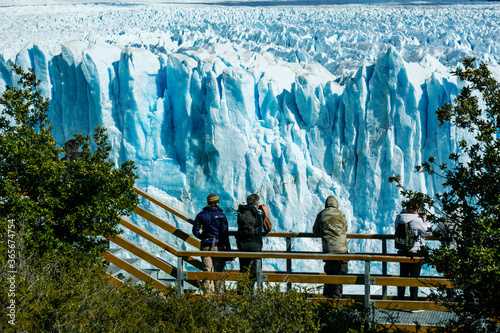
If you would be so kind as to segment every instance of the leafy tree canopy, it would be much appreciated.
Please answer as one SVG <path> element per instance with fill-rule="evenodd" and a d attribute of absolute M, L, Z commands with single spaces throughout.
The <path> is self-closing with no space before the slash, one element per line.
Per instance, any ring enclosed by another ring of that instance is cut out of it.
<path fill-rule="evenodd" d="M 446 104 L 435 112 L 441 126 L 444 122 L 450 122 L 458 128 L 467 130 L 475 136 L 475 142 L 459 141 L 459 152 L 450 154 L 448 163 L 438 164 L 433 157 L 423 164 L 416 167 L 418 171 L 444 177 L 444 191 L 433 199 L 425 194 L 405 189 L 401 184 L 399 176 L 389 178 L 399 187 L 406 202 L 415 200 L 432 207 L 430 217 L 435 224 L 434 233 L 441 240 L 439 248 L 428 249 L 427 262 L 452 281 L 456 289 L 452 292 L 441 289 L 435 295 L 438 299 L 453 302 L 455 311 L 468 318 L 500 320 L 500 142 L 500 85 L 492 76 L 486 64 L 482 63 L 477 67 L 473 66 L 475 59 L 469 58 L 463 60 L 463 68 L 458 68 L 454 73 L 461 80 L 469 83 L 463 88 L 453 104 Z"/>
<path fill-rule="evenodd" d="M 4 236 L 21 242 L 26 254 L 35 254 L 42 255 L 53 249 L 75 250 L 96 256 L 107 244 L 103 236 L 118 234 L 119 216 L 129 215 L 139 201 L 133 187 L 136 178 L 135 167 L 132 161 L 123 162 L 117 169 L 114 162 L 109 159 L 110 148 L 104 128 L 97 126 L 92 137 L 96 148 L 92 153 L 90 146 L 90 137 L 76 134 L 72 144 L 66 145 L 64 149 L 56 147 L 47 116 L 49 102 L 38 89 L 39 82 L 32 70 L 26 72 L 15 64 L 12 68 L 19 77 L 18 88 L 9 87 L 0 98 L 0 175 L 0 219 L 3 230 L 14 225 L 16 234 L 1 232 Z M 64 152 L 66 157 L 60 158 Z"/>

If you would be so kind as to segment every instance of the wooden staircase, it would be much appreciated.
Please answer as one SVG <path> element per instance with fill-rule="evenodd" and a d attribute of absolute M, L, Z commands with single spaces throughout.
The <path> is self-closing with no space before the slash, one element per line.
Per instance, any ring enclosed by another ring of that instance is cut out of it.
<path fill-rule="evenodd" d="M 173 285 L 177 286 L 179 296 L 187 289 L 197 289 L 203 279 L 222 279 L 235 282 L 240 271 L 234 270 L 222 273 L 202 272 L 201 267 L 200 255 L 223 257 L 245 257 L 266 259 L 275 258 L 286 260 L 286 271 L 268 271 L 258 272 L 258 283 L 268 282 L 285 284 L 288 290 L 295 284 L 319 284 L 330 283 L 360 285 L 364 286 L 365 295 L 347 295 L 351 298 L 360 299 L 367 306 L 373 305 L 375 309 L 393 310 L 411 310 L 420 309 L 430 311 L 448 311 L 445 307 L 424 299 L 417 301 L 396 301 L 387 295 L 387 286 L 435 287 L 440 286 L 452 287 L 450 281 L 439 277 L 404 278 L 387 275 L 387 262 L 413 262 L 422 260 L 422 258 L 410 258 L 387 253 L 387 241 L 393 239 L 393 235 L 348 234 L 348 239 L 374 239 L 382 242 L 382 254 L 351 253 L 342 255 L 292 251 L 291 240 L 295 238 L 313 238 L 318 236 L 310 233 L 293 233 L 271 232 L 265 237 L 278 237 L 286 239 L 286 251 L 267 251 L 259 253 L 182 251 L 133 223 L 122 218 L 121 226 L 160 248 L 158 254 L 147 251 L 120 235 L 108 239 L 116 245 L 101 255 L 110 263 L 108 271 L 110 281 L 117 286 L 121 286 L 127 277 L 134 283 L 146 282 L 158 290 L 163 290 Z M 294 272 L 292 265 L 293 259 L 298 260 L 345 260 L 365 262 L 365 274 L 352 274 L 340 276 L 328 276 L 323 273 Z M 134 212 L 154 225 L 195 248 L 200 249 L 200 241 L 138 206 Z M 141 197 L 192 225 L 193 220 L 136 187 L 135 189 Z M 382 275 L 371 274 L 369 265 L 373 262 L 382 262 Z M 370 286 L 382 286 L 382 296 L 372 295 Z M 421 324 L 421 333 L 429 328 Z M 312 295 L 313 299 L 321 298 L 321 295 Z M 164 259 L 166 256 L 174 259 L 169 261 Z M 404 324 L 400 324 L 398 328 L 404 328 Z M 235 232 L 230 232 L 230 236 L 234 236 Z M 415 323 L 408 325 L 415 328 Z M 187 271 L 184 267 L 190 267 Z"/>

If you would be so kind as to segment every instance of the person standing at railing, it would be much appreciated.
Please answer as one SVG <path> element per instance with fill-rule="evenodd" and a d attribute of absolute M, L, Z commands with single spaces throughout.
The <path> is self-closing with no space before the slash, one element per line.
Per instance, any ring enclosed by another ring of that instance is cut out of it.
<path fill-rule="evenodd" d="M 348 253 L 347 239 L 346 234 L 348 230 L 348 226 L 345 216 L 339 208 L 338 202 L 335 196 L 331 195 L 326 200 L 325 207 L 317 216 L 313 228 L 313 232 L 317 235 L 321 236 L 322 242 L 323 252 L 328 253 L 341 254 Z M 348 261 L 342 260 L 326 260 L 324 270 L 327 275 L 346 275 L 348 271 Z M 342 295 L 342 284 L 325 284 L 323 294 L 327 298 L 340 298 Z"/>
<path fill-rule="evenodd" d="M 210 193 L 207 198 L 207 204 L 200 213 L 196 216 L 192 229 L 193 235 L 201 240 L 200 251 L 231 251 L 228 232 L 228 223 L 225 215 L 219 205 L 219 198 L 216 194 Z M 202 257 L 202 269 L 206 272 L 223 272 L 225 263 L 225 258 L 209 257 Z M 223 291 L 223 281 L 218 281 L 216 286 L 212 280 L 205 280 L 204 284 L 207 291 L 213 293 L 217 287 L 217 292 Z M 204 229 L 200 233 L 200 228 Z"/>
<path fill-rule="evenodd" d="M 70 139 L 65 142 L 64 148 L 67 153 L 61 160 L 66 161 L 64 160 L 68 160 L 73 161 L 78 159 L 78 158 L 81 154 L 79 150 L 80 150 L 80 145 L 76 139 Z"/>
<path fill-rule="evenodd" d="M 238 250 L 242 252 L 262 252 L 263 241 L 262 240 L 262 235 L 271 231 L 272 225 L 269 217 L 268 208 L 266 204 L 259 205 L 260 197 L 256 194 L 252 194 L 247 197 L 247 205 L 239 205 L 237 218 L 238 228 L 236 236 Z M 254 258 L 239 258 L 241 272 L 250 272 L 251 286 L 252 286 L 256 279 L 257 269 L 257 265 L 262 265 L 261 261 Z M 241 285 L 238 289 L 241 294 Z"/>
<path fill-rule="evenodd" d="M 397 254 L 414 257 L 420 250 L 425 248 L 425 236 L 428 235 L 431 227 L 430 223 L 426 219 L 426 214 L 420 214 L 420 207 L 418 203 L 410 201 L 406 204 L 404 209 L 397 216 L 395 220 L 395 230 L 397 230 L 399 223 L 403 225 L 408 224 L 411 231 L 412 244 L 408 246 L 408 248 L 399 250 Z M 420 277 L 422 263 L 400 263 L 400 277 Z M 418 287 L 410 287 L 410 300 L 414 301 L 418 301 Z M 402 286 L 397 288 L 397 296 L 398 300 L 404 300 L 406 286 Z"/>

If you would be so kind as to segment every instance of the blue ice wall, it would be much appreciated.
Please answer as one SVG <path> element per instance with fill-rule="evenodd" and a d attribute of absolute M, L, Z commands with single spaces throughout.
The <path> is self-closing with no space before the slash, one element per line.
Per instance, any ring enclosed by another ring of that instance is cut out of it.
<path fill-rule="evenodd" d="M 88 48 L 77 41 L 63 44 L 61 53 L 54 55 L 35 45 L 28 46 L 14 58 L 23 67 L 33 67 L 42 82 L 42 90 L 51 102 L 50 117 L 57 143 L 61 145 L 77 131 L 87 135 L 97 125 L 107 127 L 112 150 L 112 158 L 118 163 L 130 158 L 136 162 L 140 176 L 136 186 L 152 192 L 191 216 L 203 207 L 207 193 L 214 192 L 220 196 L 222 206 L 229 215 L 251 193 L 258 193 L 270 207 L 276 230 L 306 232 L 311 230 L 314 219 L 329 194 L 337 195 L 348 218 L 351 233 L 392 233 L 392 222 L 401 205 L 397 189 L 386 181 L 390 176 L 401 174 L 404 186 L 432 193 L 440 190 L 440 181 L 415 172 L 413 167 L 433 155 L 441 161 L 457 149 L 457 141 L 462 134 L 447 125 L 438 127 L 434 114 L 435 109 L 454 98 L 459 88 L 455 80 L 439 62 L 431 57 L 420 63 L 406 63 L 394 47 L 380 53 L 372 65 L 363 65 L 341 86 L 329 71 L 317 63 L 292 63 L 273 60 L 224 46 L 203 52 L 156 54 L 141 48 L 120 48 L 109 45 L 98 45 Z M 0 58 L 1 78 L 5 83 L 15 81 L 9 70 L 9 61 Z M 231 226 L 235 228 L 235 218 L 230 218 Z"/>

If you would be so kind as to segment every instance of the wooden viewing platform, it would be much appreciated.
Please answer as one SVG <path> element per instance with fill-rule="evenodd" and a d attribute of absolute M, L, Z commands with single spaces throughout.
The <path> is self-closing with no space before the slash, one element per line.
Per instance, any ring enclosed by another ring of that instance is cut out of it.
<path fill-rule="evenodd" d="M 286 238 L 286 251 L 240 252 L 182 251 L 160 239 L 149 232 L 122 218 L 121 225 L 159 247 L 177 258 L 176 266 L 141 248 L 122 236 L 108 237 L 113 243 L 170 276 L 176 283 L 179 296 L 183 293 L 186 283 L 197 288 L 203 279 L 236 281 L 240 272 L 236 270 L 225 272 L 211 272 L 193 271 L 193 269 L 201 270 L 201 262 L 198 258 L 202 256 L 239 258 L 282 259 L 286 260 L 286 271 L 264 271 L 260 269 L 257 273 L 257 285 L 261 286 L 264 282 L 285 284 L 288 290 L 295 284 L 330 284 L 363 285 L 364 295 L 348 295 L 361 301 L 367 306 L 373 306 L 381 311 L 414 310 L 424 310 L 446 314 L 447 308 L 424 299 L 417 301 L 401 301 L 387 295 L 387 286 L 435 287 L 442 286 L 452 288 L 450 280 L 438 277 L 403 278 L 387 275 L 387 263 L 417 262 L 423 259 L 418 257 L 412 258 L 387 253 L 387 240 L 393 239 L 394 235 L 364 234 L 347 234 L 348 239 L 367 239 L 380 240 L 382 244 L 382 253 L 372 254 L 363 253 L 327 254 L 316 252 L 292 251 L 291 242 L 292 238 L 317 238 L 318 236 L 311 233 L 298 233 L 270 232 L 264 236 Z M 363 274 L 327 275 L 320 273 L 293 272 L 292 260 L 343 260 L 364 262 L 364 270 Z M 168 288 L 165 283 L 108 251 L 102 254 L 102 257 L 120 269 L 160 290 Z M 196 248 L 200 248 L 200 241 L 140 207 L 136 207 L 135 213 L 157 226 Z M 192 224 L 193 220 L 137 188 L 136 192 L 146 199 L 187 222 Z M 373 262 L 382 262 L 382 274 L 373 274 L 369 268 Z M 371 295 L 372 286 L 382 286 L 382 295 Z M 119 286 L 124 282 L 110 274 L 110 281 Z M 405 316 L 415 319 L 417 315 L 424 319 L 427 315 L 409 314 Z M 409 325 L 415 327 L 413 322 L 397 324 L 399 328 Z M 420 322 L 423 331 L 432 326 Z M 194 267 L 188 270 L 184 268 L 186 264 Z M 312 295 L 313 298 L 322 298 L 322 296 Z M 231 237 L 236 232 L 230 232 Z"/>

